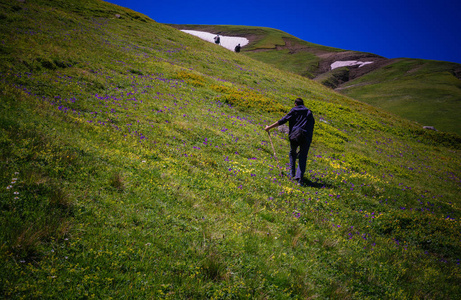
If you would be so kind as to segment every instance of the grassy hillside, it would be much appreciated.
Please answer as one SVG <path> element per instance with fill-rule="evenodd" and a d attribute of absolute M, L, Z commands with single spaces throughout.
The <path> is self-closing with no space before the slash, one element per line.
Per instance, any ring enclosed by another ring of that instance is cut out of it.
<path fill-rule="evenodd" d="M 301 40 L 287 33 L 278 30 L 266 28 L 241 26 L 185 25 L 170 25 L 182 29 L 191 29 L 237 36 L 243 36 L 249 38 L 250 44 L 244 47 L 241 53 L 258 60 L 273 65 L 282 70 L 294 73 L 309 78 L 313 78 L 317 81 L 342 93 L 408 119 L 419 122 L 421 126 L 434 126 L 439 130 L 455 133 L 461 136 L 461 123 L 458 115 L 461 110 L 460 102 L 461 96 L 461 65 L 455 63 L 415 59 L 388 59 L 373 54 L 346 50 L 318 45 Z M 331 64 L 337 61 L 347 61 L 358 60 L 373 63 L 361 68 L 355 67 L 345 67 L 331 70 Z"/>
<path fill-rule="evenodd" d="M 289 73 L 158 23 L 139 13 L 98 0 L 29 0 L 24 3 L 0 0 L 0 180 L 3 187 L 0 191 L 0 297 L 10 299 L 56 298 L 61 299 L 113 298 L 152 299 L 328 299 L 404 299 L 408 298 L 457 299 L 461 296 L 460 137 L 440 132 L 423 131 L 419 125 L 339 94 L 307 78 Z M 291 107 L 295 98 L 300 96 L 314 112 L 317 121 L 304 186 L 299 187 L 280 175 L 286 174 L 288 145 L 286 134 L 275 131 L 270 135 L 278 157 L 274 157 L 270 140 L 263 127 L 282 117 Z"/>
<path fill-rule="evenodd" d="M 396 114 L 412 120 L 416 120 L 423 125 L 430 125 L 445 131 L 461 134 L 461 124 L 459 116 L 461 109 L 461 81 L 457 72 L 461 72 L 461 66 L 453 63 L 436 61 L 409 59 L 402 59 L 397 62 L 348 82 L 340 88 L 340 92 Z"/>
<path fill-rule="evenodd" d="M 307 42 L 285 32 L 275 29 L 263 27 L 245 26 L 217 25 L 184 25 L 168 24 L 175 28 L 182 29 L 195 30 L 221 34 L 221 35 L 245 37 L 249 39 L 249 44 L 242 48 L 242 53 L 252 58 L 275 66 L 279 69 L 310 78 L 314 78 L 318 72 L 320 59 L 316 54 L 328 52 L 340 52 L 345 50 L 320 45 Z M 296 50 L 287 48 L 287 43 L 293 46 Z"/>

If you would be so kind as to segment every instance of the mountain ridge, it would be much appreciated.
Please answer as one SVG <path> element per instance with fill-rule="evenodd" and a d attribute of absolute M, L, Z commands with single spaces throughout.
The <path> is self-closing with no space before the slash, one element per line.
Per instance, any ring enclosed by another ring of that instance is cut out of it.
<path fill-rule="evenodd" d="M 405 58 L 387 58 L 374 54 L 319 45 L 304 41 L 280 30 L 260 27 L 221 25 L 183 25 L 167 24 L 178 29 L 192 29 L 245 37 L 249 39 L 250 43 L 242 49 L 242 53 L 256 59 L 276 66 L 281 69 L 292 72 L 319 82 L 344 94 L 386 110 L 424 125 L 431 125 L 442 131 L 454 132 L 461 136 L 461 123 L 456 112 L 461 110 L 461 64 L 439 61 Z M 349 66 L 332 69 L 332 64 L 339 61 L 356 61 L 370 64 Z M 394 77 L 390 78 L 383 70 L 391 70 Z M 413 65 L 413 67 L 400 69 L 403 65 Z M 387 92 L 392 89 L 392 96 Z"/>

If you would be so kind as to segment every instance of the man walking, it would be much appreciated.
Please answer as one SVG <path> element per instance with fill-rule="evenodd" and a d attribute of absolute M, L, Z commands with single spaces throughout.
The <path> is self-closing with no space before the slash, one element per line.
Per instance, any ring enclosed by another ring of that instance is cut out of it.
<path fill-rule="evenodd" d="M 307 156 L 312 140 L 315 121 L 312 112 L 304 106 L 304 101 L 300 98 L 295 99 L 295 107 L 292 108 L 288 114 L 278 121 L 270 125 L 265 127 L 265 129 L 268 133 L 272 128 L 277 127 L 286 123 L 289 122 L 289 129 L 290 149 L 289 153 L 291 178 L 297 181 L 298 185 L 302 185 L 304 175 L 306 168 Z M 299 158 L 298 167 L 296 169 L 296 159 Z M 299 146 L 299 154 L 297 151 Z"/>

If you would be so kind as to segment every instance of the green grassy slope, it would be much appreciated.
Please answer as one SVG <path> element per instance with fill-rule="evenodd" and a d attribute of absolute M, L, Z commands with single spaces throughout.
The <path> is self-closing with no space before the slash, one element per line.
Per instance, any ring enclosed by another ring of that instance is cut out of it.
<path fill-rule="evenodd" d="M 266 28 L 241 26 L 183 25 L 171 25 L 181 29 L 185 28 L 246 37 L 250 38 L 250 44 L 243 48 L 242 53 L 257 60 L 273 65 L 282 70 L 310 78 L 315 78 L 319 82 L 331 87 L 340 87 L 336 90 L 342 93 L 408 119 L 419 122 L 422 126 L 426 125 L 434 126 L 439 130 L 456 133 L 461 136 L 461 123 L 457 113 L 461 110 L 461 91 L 460 87 L 461 65 L 455 63 L 414 59 L 400 59 L 395 62 L 383 63 L 386 59 L 372 54 L 346 50 L 318 45 L 301 40 L 287 33 L 278 30 Z M 375 69 L 358 78 L 348 79 L 350 68 L 342 68 L 329 71 L 328 66 L 335 61 L 352 60 L 374 61 L 370 58 L 377 58 L 381 63 Z M 322 62 L 327 65 L 321 67 Z"/>
<path fill-rule="evenodd" d="M 308 46 L 318 51 L 324 51 L 335 52 L 344 51 L 341 49 L 335 48 L 316 44 L 304 41 L 294 36 L 280 30 L 266 27 L 243 26 L 239 25 L 190 25 L 184 24 L 182 25 L 172 24 L 167 25 L 180 29 L 204 31 L 215 33 L 220 33 L 221 35 L 238 36 L 249 36 L 251 39 L 250 43 L 244 47 L 246 51 L 261 49 L 275 49 L 276 47 L 285 45 L 284 39 L 289 39 L 296 40 L 296 42 L 303 46 Z"/>
<path fill-rule="evenodd" d="M 315 53 L 336 52 L 340 52 L 345 50 L 324 46 L 304 41 L 294 36 L 282 31 L 275 29 L 263 27 L 245 26 L 217 25 L 180 25 L 170 24 L 168 25 L 180 29 L 196 30 L 214 33 L 219 33 L 223 35 L 246 37 L 251 41 L 242 49 L 242 53 L 250 57 L 269 64 L 273 65 L 282 70 L 292 72 L 296 74 L 310 78 L 314 78 L 318 70 L 318 65 L 320 60 Z M 302 48 L 303 50 L 294 52 L 284 48 L 288 42 L 297 48 Z"/>
<path fill-rule="evenodd" d="M 423 125 L 430 125 L 442 130 L 461 134 L 461 124 L 459 116 L 461 109 L 461 80 L 454 76 L 456 68 L 461 69 L 461 66 L 448 62 L 408 59 L 401 59 L 400 61 L 368 74 L 355 80 L 350 81 L 341 88 L 341 92 L 357 99 L 361 99 L 374 106 L 379 107 L 411 120 L 416 120 Z"/>
<path fill-rule="evenodd" d="M 306 52 L 302 52 L 295 54 L 291 54 L 289 50 L 272 50 L 274 51 L 269 51 L 250 53 L 247 54 L 248 56 L 260 61 L 273 65 L 282 70 L 295 73 L 306 77 L 311 78 L 315 77 L 314 74 L 318 67 L 319 59 L 316 55 Z M 277 55 L 273 55 L 275 51 Z"/>
<path fill-rule="evenodd" d="M 0 0 L 0 225 L 0 297 L 10 299 L 130 298 L 135 299 L 278 299 L 335 298 L 342 299 L 411 298 L 458 299 L 461 295 L 460 155 L 461 141 L 454 135 L 422 130 L 419 125 L 339 94 L 315 82 L 230 51 L 154 21 L 136 12 L 97 0 L 29 0 L 24 3 Z M 274 131 L 271 135 L 278 159 L 273 156 L 270 139 L 262 128 L 287 113 L 296 97 L 302 97 L 315 114 L 317 123 L 308 162 L 307 184 L 300 188 L 278 174 L 287 172 L 287 135 Z"/>

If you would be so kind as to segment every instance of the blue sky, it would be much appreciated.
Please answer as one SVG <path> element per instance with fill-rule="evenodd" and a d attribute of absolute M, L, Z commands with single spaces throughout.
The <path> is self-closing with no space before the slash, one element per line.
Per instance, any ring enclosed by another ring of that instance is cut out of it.
<path fill-rule="evenodd" d="M 389 58 L 407 57 L 447 61 L 461 63 L 461 1 L 457 0 L 351 0 L 347 1 L 327 0 L 293 0 L 289 1 L 255 0 L 212 1 L 208 0 L 107 0 L 107 1 L 142 13 L 160 23 L 185 24 L 240 25 L 268 27 L 281 30 L 309 42 L 349 50 L 353 50 L 373 53 Z"/>

